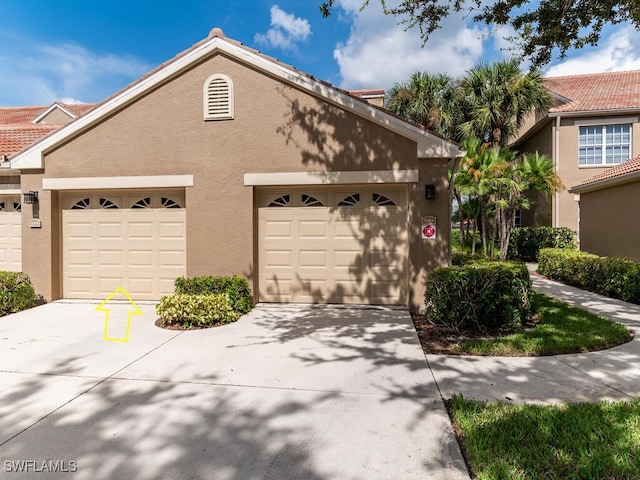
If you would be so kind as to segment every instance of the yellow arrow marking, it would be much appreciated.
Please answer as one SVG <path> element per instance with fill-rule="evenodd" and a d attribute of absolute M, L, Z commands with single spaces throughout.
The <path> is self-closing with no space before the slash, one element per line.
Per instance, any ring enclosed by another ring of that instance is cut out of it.
<path fill-rule="evenodd" d="M 106 314 L 104 332 L 103 339 L 109 341 L 128 343 L 132 315 L 143 315 L 143 313 L 132 299 L 124 288 L 120 287 L 97 306 L 95 310 L 105 312 Z M 108 336 L 108 330 L 110 309 L 105 307 L 108 302 L 119 293 L 122 293 L 128 300 L 134 309 L 128 312 L 126 328 L 126 334 L 124 338 L 116 338 Z"/>

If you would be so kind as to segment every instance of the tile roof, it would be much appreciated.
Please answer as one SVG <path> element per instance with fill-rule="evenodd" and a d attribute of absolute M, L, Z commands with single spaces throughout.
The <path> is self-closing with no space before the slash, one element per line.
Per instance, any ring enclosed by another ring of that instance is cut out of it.
<path fill-rule="evenodd" d="M 19 152 L 65 124 L 34 124 L 32 121 L 52 106 L 50 105 L 42 106 L 0 107 L 0 155 L 6 154 L 10 156 Z M 94 108 L 97 104 L 66 104 L 59 102 L 54 103 L 78 116 L 80 116 Z"/>
<path fill-rule="evenodd" d="M 547 77 L 545 81 L 546 87 L 552 92 L 568 100 L 567 102 L 550 109 L 550 113 L 575 112 L 587 112 L 603 110 L 634 109 L 640 109 L 640 70 L 615 72 L 557 77 Z"/>
<path fill-rule="evenodd" d="M 613 167 L 607 169 L 571 188 L 571 190 L 582 190 L 589 187 L 595 187 L 603 183 L 609 183 L 618 179 L 623 180 L 625 177 L 633 175 L 635 177 L 640 175 L 640 155 L 625 162 Z"/>

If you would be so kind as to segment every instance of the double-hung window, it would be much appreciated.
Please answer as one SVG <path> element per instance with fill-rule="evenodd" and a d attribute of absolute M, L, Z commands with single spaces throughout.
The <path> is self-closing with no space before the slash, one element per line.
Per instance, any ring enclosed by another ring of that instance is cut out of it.
<path fill-rule="evenodd" d="M 631 124 L 620 124 L 618 125 L 581 126 L 579 132 L 579 166 L 602 166 L 618 164 L 628 160 L 631 156 Z"/>

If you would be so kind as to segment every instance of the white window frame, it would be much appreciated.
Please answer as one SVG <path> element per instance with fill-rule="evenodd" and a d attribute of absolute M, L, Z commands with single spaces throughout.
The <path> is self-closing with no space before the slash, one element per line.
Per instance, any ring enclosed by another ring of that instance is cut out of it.
<path fill-rule="evenodd" d="M 578 135 L 578 162 L 579 168 L 604 167 L 617 165 L 627 160 L 632 157 L 632 145 L 633 127 L 631 123 L 622 123 L 610 124 L 589 125 L 580 125 Z M 628 127 L 629 143 L 619 143 L 607 144 L 607 128 Z M 629 152 L 627 158 L 621 158 L 619 162 L 607 162 L 607 147 L 616 146 L 628 146 Z M 581 158 L 582 148 L 591 148 L 596 147 L 600 147 L 602 151 L 599 163 L 590 164 L 581 162 Z M 600 129 L 600 134 L 602 138 L 602 143 L 586 145 L 581 145 L 581 139 L 583 135 L 583 129 Z"/>
<path fill-rule="evenodd" d="M 207 78 L 204 84 L 203 93 L 204 121 L 221 120 L 229 120 L 234 119 L 234 87 L 232 79 L 223 73 L 216 73 Z M 211 113 L 210 104 L 211 99 L 209 94 L 211 85 L 215 81 L 221 81 L 225 83 L 227 87 L 227 106 L 219 113 Z"/>

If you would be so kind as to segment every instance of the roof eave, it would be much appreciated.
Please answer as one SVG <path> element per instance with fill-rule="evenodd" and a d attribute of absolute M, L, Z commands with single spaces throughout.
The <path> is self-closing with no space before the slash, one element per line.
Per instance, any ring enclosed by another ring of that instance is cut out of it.
<path fill-rule="evenodd" d="M 606 109 L 594 110 L 581 110 L 562 112 L 549 112 L 548 116 L 553 118 L 558 117 L 581 117 L 592 116 L 596 117 L 599 116 L 629 114 L 640 113 L 640 107 L 635 107 L 631 108 Z"/>
<path fill-rule="evenodd" d="M 416 142 L 418 158 L 450 158 L 458 155 L 459 149 L 457 145 L 425 131 L 339 91 L 334 88 L 282 65 L 274 62 L 220 37 L 213 37 L 139 81 L 88 113 L 21 152 L 12 159 L 12 168 L 21 169 L 42 169 L 44 165 L 43 159 L 46 152 L 64 142 L 71 136 L 86 130 L 116 110 L 134 101 L 149 90 L 177 75 L 205 56 L 212 55 L 218 51 L 226 53 L 241 61 L 249 64 L 271 74 L 316 96 L 321 97 L 333 104 L 339 106 Z"/>
<path fill-rule="evenodd" d="M 582 185 L 575 186 L 570 189 L 568 193 L 580 194 L 595 191 L 614 186 L 632 182 L 640 178 L 640 170 L 625 174 Z"/>

